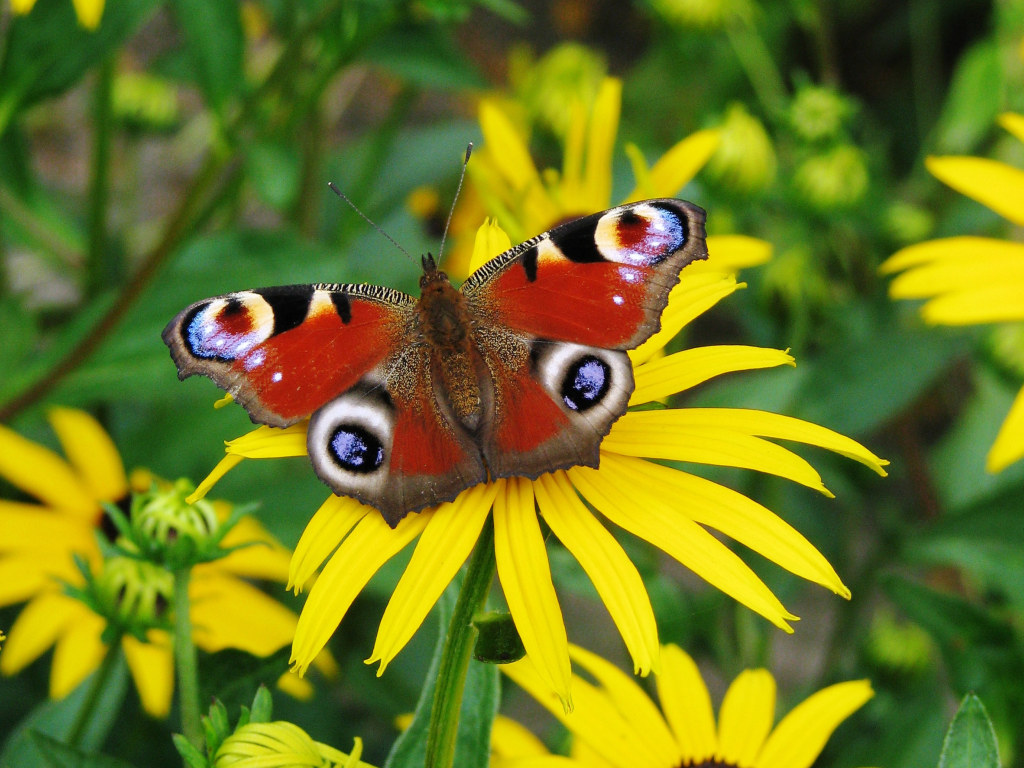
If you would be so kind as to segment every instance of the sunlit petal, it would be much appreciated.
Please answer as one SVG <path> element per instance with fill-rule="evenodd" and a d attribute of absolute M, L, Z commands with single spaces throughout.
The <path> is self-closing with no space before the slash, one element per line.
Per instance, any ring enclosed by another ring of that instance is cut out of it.
<path fill-rule="evenodd" d="M 1010 112 L 1001 114 L 998 118 L 999 124 L 1019 140 L 1024 142 L 1024 115 Z"/>
<path fill-rule="evenodd" d="M 629 726 L 644 742 L 648 749 L 655 753 L 659 764 L 674 765 L 679 757 L 677 744 L 672 733 L 656 705 L 634 679 L 603 658 L 578 646 L 570 646 L 571 658 L 592 676 Z"/>
<path fill-rule="evenodd" d="M 693 571 L 709 583 L 763 616 L 780 628 L 791 632 L 787 621 L 795 619 L 741 559 L 707 531 L 688 517 L 691 503 L 687 498 L 684 512 L 676 502 L 679 495 L 651 482 L 636 470 L 653 465 L 646 461 L 604 454 L 600 471 L 581 467 L 568 470 L 569 478 L 584 497 L 615 524 L 650 542 Z"/>
<path fill-rule="evenodd" d="M 809 768 L 821 752 L 835 729 L 848 717 L 867 702 L 874 695 L 870 683 L 864 679 L 836 684 L 815 693 L 788 713 L 770 735 L 758 759 L 758 768 Z"/>
<path fill-rule="evenodd" d="M 661 317 L 661 329 L 642 344 L 628 353 L 634 365 L 640 365 L 658 353 L 670 341 L 674 338 L 685 325 L 739 288 L 734 276 L 711 273 L 688 275 L 684 270 L 679 283 L 670 292 L 667 306 Z"/>
<path fill-rule="evenodd" d="M 533 485 L 541 513 L 555 535 L 578 561 L 592 582 L 616 625 L 633 659 L 635 673 L 646 675 L 657 666 L 659 650 L 657 628 L 652 607 L 641 577 L 621 547 L 579 499 L 564 472 L 541 476 Z"/>
<path fill-rule="evenodd" d="M 105 0 L 72 0 L 79 23 L 85 28 L 89 30 L 94 30 L 98 28 L 104 8 Z"/>
<path fill-rule="evenodd" d="M 354 526 L 367 515 L 379 515 L 375 510 L 349 497 L 342 497 L 331 495 L 320 507 L 306 526 L 295 549 L 292 557 L 287 587 L 298 593 Z"/>
<path fill-rule="evenodd" d="M 0 500 L 0 530 L 3 534 L 0 538 L 0 552 L 11 551 L 25 551 L 58 553 L 66 560 L 68 552 L 83 552 L 96 550 L 94 527 L 91 523 L 76 516 L 63 515 L 47 508 L 32 504 Z"/>
<path fill-rule="evenodd" d="M 928 302 L 921 308 L 921 315 L 925 321 L 932 324 L 953 325 L 957 326 L 974 324 L 1017 321 L 1024 319 L 1024 283 L 1000 283 L 981 288 L 943 295 Z"/>
<path fill-rule="evenodd" d="M 24 607 L 9 630 L 0 658 L 0 672 L 6 675 L 15 674 L 48 650 L 71 625 L 86 618 L 90 611 L 84 604 L 58 591 L 40 593 Z"/>
<path fill-rule="evenodd" d="M 56 641 L 51 669 L 50 694 L 51 698 L 62 698 L 72 691 L 98 667 L 107 651 L 107 647 L 101 642 L 101 634 L 105 626 L 105 620 L 90 611 L 85 611 L 73 623 L 69 624 Z"/>
<path fill-rule="evenodd" d="M 300 616 L 294 638 L 291 659 L 294 671 L 304 674 L 309 665 L 325 645 L 343 618 L 354 599 L 380 567 L 421 533 L 431 516 L 430 511 L 408 515 L 392 530 L 379 514 L 365 514 L 327 563 L 310 592 Z"/>
<path fill-rule="evenodd" d="M 995 211 L 1017 225 L 1024 225 L 1024 172 L 1004 163 L 984 158 L 960 156 L 933 157 L 926 158 L 925 165 L 932 174 L 954 189 Z"/>
<path fill-rule="evenodd" d="M 88 488 L 92 498 L 107 501 L 115 501 L 126 495 L 128 488 L 126 475 L 120 455 L 110 436 L 92 416 L 82 410 L 54 407 L 48 414 L 50 423 L 61 443 L 65 455 L 77 474 Z"/>
<path fill-rule="evenodd" d="M 680 753 L 690 758 L 690 763 L 700 764 L 713 756 L 718 751 L 718 738 L 710 694 L 696 665 L 691 657 L 675 645 L 665 645 L 662 649 L 662 670 L 656 678 L 658 694 L 664 715 L 672 730 L 679 745 Z"/>
<path fill-rule="evenodd" d="M 757 758 L 774 721 L 776 687 L 773 677 L 765 669 L 744 670 L 731 684 L 724 698 L 719 715 L 719 744 L 718 757 L 725 762 L 734 765 L 751 766 L 757 764 Z"/>
<path fill-rule="evenodd" d="M 24 437 L 5 426 L 0 425 L 0 476 L 21 490 L 55 508 L 90 519 L 99 515 L 100 509 L 96 499 L 67 462 L 52 451 Z"/>
<path fill-rule="evenodd" d="M 720 345 L 689 348 L 640 365 L 635 370 L 635 389 L 630 399 L 630 405 L 655 401 L 685 390 L 726 373 L 775 367 L 781 365 L 795 365 L 794 358 L 785 351 L 758 347 L 734 345 Z"/>
<path fill-rule="evenodd" d="M 991 472 L 997 472 L 1024 456 L 1024 388 L 1017 395 L 990 451 L 986 460 L 986 468 Z"/>
<path fill-rule="evenodd" d="M 29 551 L 0 558 L 0 605 L 6 605 L 26 600 L 39 592 L 58 588 L 61 580 L 70 581 L 80 581 L 80 577 L 71 557 L 57 553 L 44 557 L 40 553 Z"/>
<path fill-rule="evenodd" d="M 767 241 L 743 235 L 708 235 L 707 241 L 709 260 L 699 261 L 687 266 L 685 271 L 694 273 L 706 271 L 727 272 L 762 265 L 772 258 L 773 246 Z"/>
<path fill-rule="evenodd" d="M 587 197 L 585 210 L 594 211 L 609 207 L 611 196 L 613 150 L 620 117 L 622 82 L 615 78 L 604 78 L 600 86 L 592 108 L 588 128 L 586 155 L 584 175 L 584 187 Z"/>
<path fill-rule="evenodd" d="M 152 630 L 147 637 L 149 642 L 143 643 L 130 635 L 123 638 L 122 646 L 144 710 L 152 716 L 158 718 L 165 718 L 170 712 L 173 690 L 173 663 L 170 639 L 165 631 Z"/>
<path fill-rule="evenodd" d="M 477 229 L 472 256 L 469 267 L 471 271 L 475 271 L 492 259 L 511 248 L 511 241 L 503 229 L 493 219 L 486 219 L 484 224 Z"/>
<path fill-rule="evenodd" d="M 379 626 L 374 648 L 366 663 L 380 662 L 377 674 L 382 676 L 387 665 L 407 643 L 467 558 L 478 538 L 497 493 L 497 487 L 494 483 L 478 485 L 462 493 L 452 502 L 439 505 L 422 533 L 403 575 L 393 592 Z"/>
<path fill-rule="evenodd" d="M 499 714 L 492 723 L 491 739 L 492 757 L 517 758 L 548 755 L 548 750 L 540 740 L 529 730 L 511 718 Z"/>
<path fill-rule="evenodd" d="M 219 573 L 215 569 L 198 566 L 190 586 L 191 612 L 194 638 L 197 645 L 207 651 L 214 652 L 227 648 L 238 648 L 258 656 L 266 656 L 284 646 L 292 639 L 297 621 L 296 615 L 282 604 L 246 582 L 231 576 Z"/>
<path fill-rule="evenodd" d="M 246 434 L 225 443 L 225 449 L 228 454 L 251 458 L 273 458 L 307 456 L 306 441 L 308 422 L 301 422 L 286 428 L 262 426 Z"/>
<path fill-rule="evenodd" d="M 1004 281 L 1024 286 L 1024 244 L 974 237 L 957 237 L 930 241 L 906 248 L 898 252 L 881 266 L 889 272 L 907 269 L 890 283 L 890 294 L 893 298 L 904 299 L 926 298 L 945 293 L 976 289 Z"/>
<path fill-rule="evenodd" d="M 674 197 L 686 185 L 707 162 L 720 143 L 720 133 L 716 130 L 702 130 L 688 136 L 669 149 L 654 165 L 649 171 L 644 184 L 638 186 L 629 194 L 624 202 L 632 202 L 654 197 Z"/>
<path fill-rule="evenodd" d="M 240 519 L 222 540 L 222 547 L 230 548 L 245 544 L 217 562 L 218 569 L 251 578 L 272 580 L 282 582 L 287 581 L 292 552 L 282 545 L 252 516 L 246 515 Z"/>
<path fill-rule="evenodd" d="M 511 478 L 500 482 L 493 510 L 497 571 L 511 615 L 528 654 L 532 657 L 547 685 L 556 692 L 565 707 L 571 709 L 570 683 L 571 673 L 566 632 L 551 578 L 550 567 L 534 504 L 534 498 L 531 481 L 521 478 Z"/>
<path fill-rule="evenodd" d="M 224 456 L 210 472 L 197 486 L 195 491 L 186 498 L 186 501 L 191 504 L 205 497 L 212 487 L 230 471 L 240 464 L 243 460 L 242 456 L 228 454 Z"/>

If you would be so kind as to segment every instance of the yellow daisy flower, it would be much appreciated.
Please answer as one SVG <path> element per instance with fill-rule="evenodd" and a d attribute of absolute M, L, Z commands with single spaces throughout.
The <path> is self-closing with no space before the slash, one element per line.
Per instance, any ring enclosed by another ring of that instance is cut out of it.
<path fill-rule="evenodd" d="M 573 676 L 575 710 L 568 715 L 529 656 L 501 669 L 555 716 L 573 735 L 572 757 L 554 757 L 529 731 L 502 717 L 494 724 L 491 768 L 545 768 L 583 766 L 591 768 L 672 768 L 689 765 L 727 768 L 810 768 L 837 727 L 871 698 L 873 693 L 868 680 L 843 682 L 818 691 L 789 712 L 774 728 L 776 685 L 772 675 L 765 669 L 746 670 L 733 681 L 723 700 L 716 725 L 710 694 L 693 659 L 673 644 L 661 648 L 662 668 L 656 679 L 660 708 L 634 680 L 609 662 L 577 646 L 570 646 L 573 661 L 585 670 L 594 682 Z"/>
<path fill-rule="evenodd" d="M 601 444 L 600 469 L 578 467 L 531 479 L 506 478 L 467 489 L 455 500 L 404 518 L 393 530 L 376 511 L 350 498 L 331 496 L 309 522 L 293 555 L 289 584 L 298 589 L 324 564 L 300 616 L 291 658 L 300 673 L 322 649 L 357 596 L 378 569 L 417 537 L 419 542 L 383 616 L 369 662 L 380 662 L 379 675 L 409 640 L 471 552 L 488 518 L 493 518 L 496 571 L 514 621 L 526 648 L 551 687 L 568 703 L 570 667 L 567 637 L 550 572 L 540 518 L 581 564 L 611 614 L 633 658 L 636 672 L 645 674 L 657 667 L 659 646 L 653 611 L 639 572 L 591 507 L 607 520 L 658 547 L 709 582 L 786 631 L 795 618 L 741 559 L 707 529 L 712 527 L 792 572 L 848 598 L 849 592 L 824 557 L 794 529 L 757 502 L 707 479 L 648 459 L 742 467 L 785 477 L 831 496 L 817 472 L 803 459 L 765 437 L 820 446 L 861 462 L 884 476 L 883 461 L 853 440 L 816 425 L 782 415 L 746 409 L 692 408 L 627 412 Z M 656 402 L 727 372 L 794 364 L 786 352 L 743 346 L 700 347 L 653 359 L 684 325 L 738 288 L 734 276 L 686 268 L 662 316 L 662 329 L 631 354 L 636 384 L 631 405 Z M 306 455 L 306 421 L 283 430 L 263 426 L 227 444 L 227 455 L 196 492 L 198 497 L 242 459 Z M 481 262 L 508 247 L 508 238 L 494 225 L 481 228 L 476 257 Z"/>
<path fill-rule="evenodd" d="M 90 30 L 98 28 L 104 8 L 105 0 L 72 0 L 76 15 L 81 26 Z M 30 13 L 37 0 L 11 0 L 11 10 L 18 15 L 24 15 Z"/>
<path fill-rule="evenodd" d="M 49 693 L 55 698 L 64 697 L 96 669 L 107 651 L 102 638 L 105 622 L 81 601 L 64 592 L 63 583 L 80 588 L 84 579 L 74 564 L 73 555 L 81 557 L 95 574 L 103 562 L 96 536 L 112 537 L 115 531 L 100 505 L 105 502 L 126 508 L 131 488 L 120 457 L 110 437 L 90 415 L 74 409 L 54 408 L 48 416 L 67 459 L 0 424 L 0 477 L 40 502 L 0 501 L 0 606 L 27 602 L 9 632 L 9 638 L 0 659 L 0 672 L 11 676 L 54 646 Z M 222 559 L 195 567 L 190 585 L 191 616 L 196 644 L 209 652 L 234 647 L 264 657 L 291 641 L 297 621 L 294 613 L 239 577 L 286 581 L 290 554 L 254 518 L 244 516 L 222 541 L 226 548 L 254 541 L 261 545 L 240 548 Z M 127 635 L 121 643 L 145 710 L 157 718 L 168 714 L 172 696 L 173 668 L 169 634 L 161 630 L 152 630 L 146 643 Z M 284 680 L 287 690 L 299 694 L 309 689 L 302 681 Z M 150 477 L 142 471 L 131 480 L 148 490 Z M 227 515 L 227 506 L 218 502 L 220 514 Z"/>
<path fill-rule="evenodd" d="M 625 147 L 636 181 L 634 189 L 622 201 L 612 202 L 612 162 L 621 105 L 621 80 L 604 77 L 592 102 L 582 98 L 565 106 L 572 114 L 563 150 L 563 168 L 538 170 L 531 157 L 526 131 L 515 118 L 516 106 L 498 95 L 481 99 L 478 114 L 484 140 L 466 169 L 470 178 L 467 194 L 481 202 L 485 211 L 518 243 L 561 222 L 620 204 L 651 198 L 676 196 L 720 147 L 720 131 L 700 130 L 672 146 L 653 166 L 648 166 L 639 148 L 628 142 Z M 738 235 L 711 235 L 706 239 L 713 260 L 688 266 L 688 270 L 726 272 L 767 262 L 772 248 L 762 240 Z M 452 225 L 453 250 L 446 267 L 449 274 L 463 274 L 472 250 L 476 220 L 461 238 L 457 220 Z"/>
<path fill-rule="evenodd" d="M 960 325 L 1024 321 L 1024 243 L 974 236 L 958 236 L 922 242 L 900 250 L 881 265 L 883 274 L 901 273 L 890 284 L 890 295 L 897 299 L 927 299 L 920 312 L 929 324 Z M 933 175 L 951 187 L 995 211 L 1016 226 L 1024 225 L 1024 171 L 984 157 L 927 157 L 926 166 Z M 1024 456 L 1024 392 L 1023 388 L 1016 398 L 987 456 L 987 470 L 996 473 Z M 999 119 L 1001 126 L 1024 142 L 1024 115 L 1005 113 Z"/>

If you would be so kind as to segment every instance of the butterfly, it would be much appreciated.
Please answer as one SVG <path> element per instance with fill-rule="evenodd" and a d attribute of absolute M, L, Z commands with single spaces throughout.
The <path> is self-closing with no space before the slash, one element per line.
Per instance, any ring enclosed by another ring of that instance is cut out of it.
<path fill-rule="evenodd" d="M 600 443 L 626 408 L 635 385 L 628 351 L 658 331 L 669 293 L 686 264 L 707 258 L 703 208 L 678 199 L 657 199 L 623 205 L 565 223 L 529 239 L 482 265 L 457 290 L 429 253 L 423 257 L 419 298 L 373 284 L 309 284 L 247 290 L 202 300 L 182 310 L 162 332 L 181 379 L 197 374 L 209 377 L 245 408 L 253 422 L 283 428 L 309 418 L 307 448 L 315 473 L 338 495 L 349 495 L 377 509 L 392 528 L 408 513 L 452 499 L 462 490 L 490 479 L 514 476 L 530 477 L 578 465 L 598 467 Z"/>

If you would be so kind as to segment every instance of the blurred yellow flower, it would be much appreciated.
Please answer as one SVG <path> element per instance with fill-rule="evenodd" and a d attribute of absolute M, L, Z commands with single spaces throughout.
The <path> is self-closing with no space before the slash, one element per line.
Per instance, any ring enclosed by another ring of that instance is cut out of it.
<path fill-rule="evenodd" d="M 380 662 L 379 674 L 404 647 L 467 558 L 492 511 L 498 577 L 520 638 L 550 687 L 568 704 L 570 667 L 566 632 L 551 576 L 541 519 L 577 560 L 592 581 L 632 655 L 636 671 L 645 674 L 657 668 L 659 646 L 653 611 L 639 572 L 605 525 L 580 496 L 612 523 L 657 546 L 709 582 L 786 631 L 795 616 L 787 611 L 755 573 L 707 528 L 734 539 L 790 571 L 848 598 L 849 592 L 826 560 L 807 540 L 764 506 L 722 485 L 648 459 L 742 467 L 787 478 L 831 496 L 817 472 L 804 459 L 765 438 L 816 445 L 859 461 L 884 476 L 884 462 L 854 441 L 808 422 L 763 411 L 722 408 L 689 408 L 629 412 L 618 420 L 601 445 L 600 469 L 579 467 L 540 476 L 537 480 L 511 478 L 472 487 L 451 502 L 406 517 L 392 530 L 376 511 L 350 498 L 330 497 L 307 525 L 293 557 L 289 583 L 298 589 L 324 564 L 301 614 L 293 646 L 293 663 L 301 673 L 326 643 L 361 590 L 380 567 L 416 538 L 420 540 L 383 616 L 369 662 Z M 637 385 L 629 404 L 653 403 L 725 373 L 793 364 L 792 358 L 783 351 L 742 346 L 697 347 L 654 359 L 683 326 L 738 288 L 735 276 L 686 267 L 661 318 L 662 329 L 630 354 Z M 228 454 L 196 492 L 200 495 L 241 459 L 306 455 L 306 422 L 282 430 L 263 426 L 227 445 Z M 480 264 L 508 247 L 508 238 L 496 226 L 483 226 L 474 259 Z"/>
<path fill-rule="evenodd" d="M 91 30 L 98 28 L 104 8 L 105 0 L 72 0 L 76 15 L 82 27 Z M 18 15 L 24 15 L 30 13 L 37 0 L 11 0 L 11 7 L 13 12 Z"/>
<path fill-rule="evenodd" d="M 939 325 L 964 325 L 1024 321 L 1024 244 L 986 237 L 958 236 L 927 241 L 901 249 L 880 266 L 883 274 L 897 274 L 890 286 L 890 296 L 895 299 L 927 299 L 920 311 L 926 322 Z M 926 158 L 926 167 L 939 180 L 996 212 L 1018 227 L 1024 224 L 1024 171 L 994 160 L 972 157 L 946 156 Z M 1024 456 L 1024 392 L 1023 388 L 1016 398 L 987 456 L 987 470 L 998 472 Z M 1024 115 L 1006 113 L 999 117 L 1000 125 L 1024 142 Z"/>
<path fill-rule="evenodd" d="M 776 688 L 772 675 L 765 669 L 744 670 L 733 682 L 724 697 L 716 722 L 710 694 L 694 661 L 676 645 L 666 645 L 661 648 L 662 668 L 656 679 L 660 708 L 631 677 L 604 659 L 575 645 L 570 647 L 573 661 L 585 670 L 594 683 L 574 675 L 575 710 L 567 715 L 528 656 L 501 669 L 553 714 L 573 734 L 571 757 L 556 758 L 524 728 L 505 719 L 493 729 L 491 768 L 530 768 L 586 766 L 590 768 L 675 768 L 679 766 L 714 766 L 718 768 L 810 768 L 837 727 L 871 698 L 873 693 L 868 680 L 839 683 L 818 691 L 789 712 L 774 728 Z"/>
<path fill-rule="evenodd" d="M 0 606 L 27 602 L 9 632 L 10 636 L 0 660 L 0 673 L 13 675 L 54 646 L 49 692 L 55 699 L 65 696 L 95 670 L 105 654 L 104 621 L 81 601 L 63 591 L 62 583 L 81 588 L 84 579 L 74 564 L 73 555 L 81 556 L 94 574 L 99 572 L 103 560 L 96 537 L 112 539 L 115 531 L 100 504 L 113 503 L 127 513 L 130 486 L 114 443 L 98 423 L 83 411 L 54 407 L 48 418 L 63 448 L 67 460 L 0 424 L 0 477 L 40 502 L 0 501 Z M 244 547 L 219 560 L 195 567 L 190 588 L 195 643 L 209 652 L 234 647 L 264 657 L 291 641 L 297 619 L 294 613 L 239 577 L 286 581 L 290 554 L 255 519 L 246 516 L 226 535 L 224 547 L 259 541 L 259 546 Z M 131 636 L 124 637 L 123 648 L 146 712 L 159 717 L 168 714 L 173 688 L 172 659 L 168 632 L 153 629 L 144 644 Z M 132 479 L 147 489 L 151 480 L 145 472 Z M 291 681 L 284 683 L 297 694 L 309 687 Z M 227 517 L 227 505 L 216 502 L 220 514 Z"/>

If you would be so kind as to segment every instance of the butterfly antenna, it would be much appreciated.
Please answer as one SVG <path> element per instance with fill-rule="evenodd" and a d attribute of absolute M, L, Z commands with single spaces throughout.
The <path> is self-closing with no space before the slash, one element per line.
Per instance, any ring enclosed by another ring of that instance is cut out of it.
<path fill-rule="evenodd" d="M 389 241 L 398 249 L 411 260 L 415 261 L 409 252 L 385 231 L 357 207 L 351 199 L 347 196 L 332 182 L 328 182 L 329 188 L 342 199 L 358 214 L 375 230 Z"/>
<path fill-rule="evenodd" d="M 440 245 L 437 261 L 440 263 L 445 243 L 451 222 L 455 206 L 460 194 L 469 160 L 474 146 L 472 142 L 469 142 L 466 149 L 464 160 L 456 192 L 447 218 Z"/>

